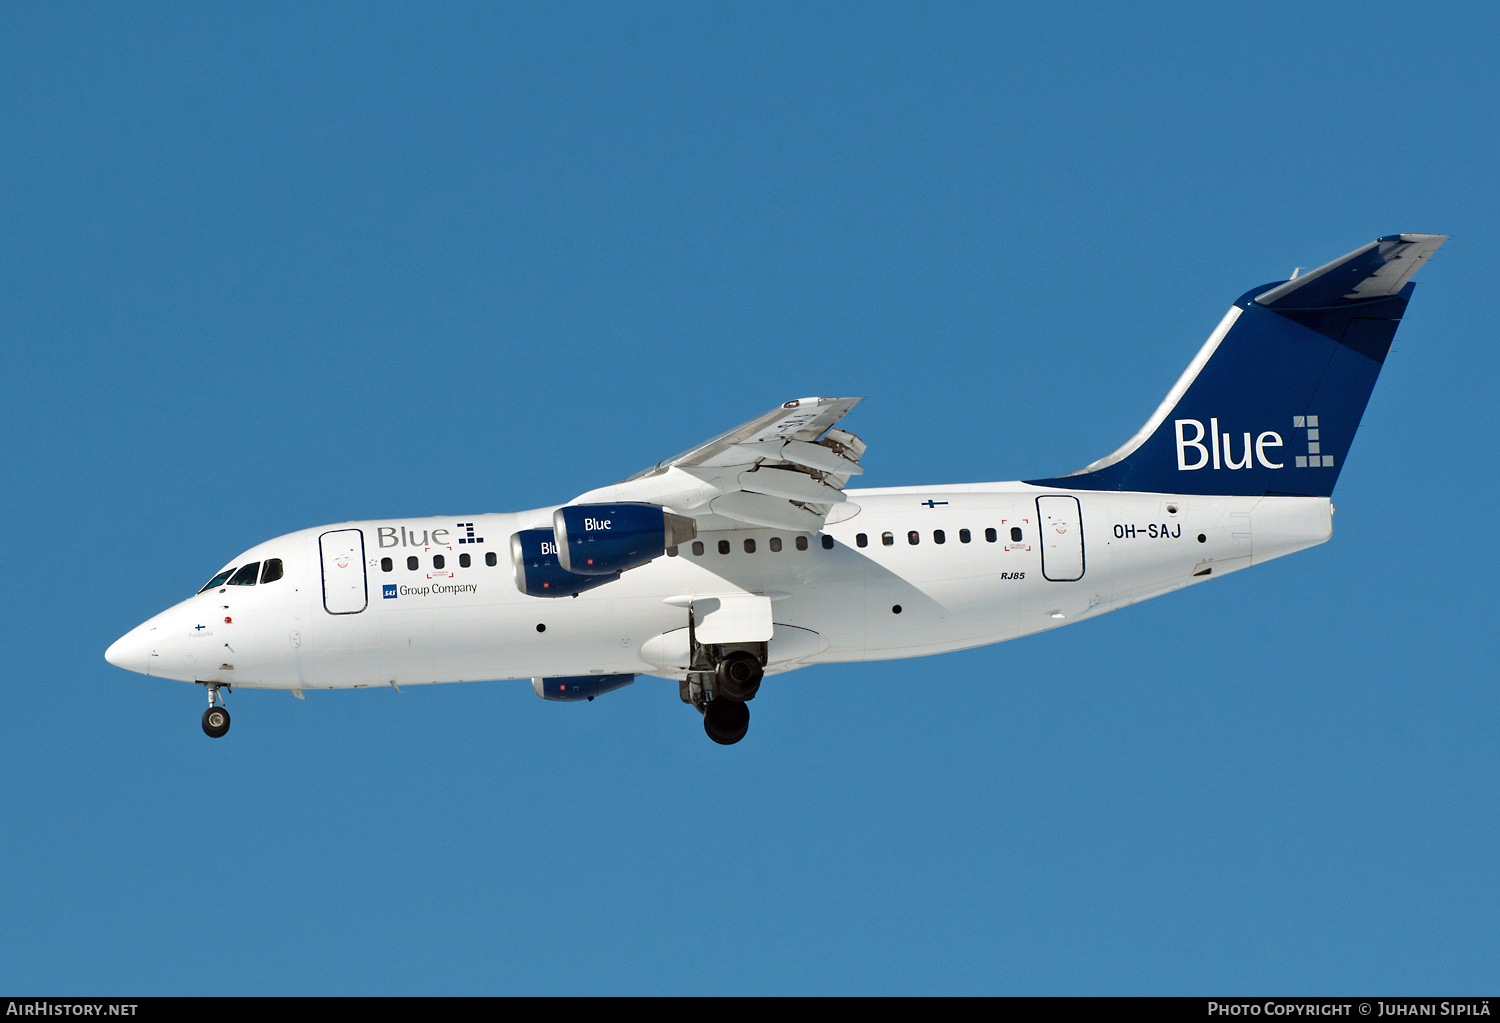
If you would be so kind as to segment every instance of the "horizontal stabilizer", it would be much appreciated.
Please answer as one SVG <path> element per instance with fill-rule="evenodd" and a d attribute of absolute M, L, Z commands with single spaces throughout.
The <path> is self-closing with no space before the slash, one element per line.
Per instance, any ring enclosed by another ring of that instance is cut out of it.
<path fill-rule="evenodd" d="M 1426 234 L 1401 234 L 1380 238 L 1331 262 L 1255 296 L 1255 302 L 1264 307 L 1276 309 L 1302 309 L 1395 296 L 1449 236 Z"/>

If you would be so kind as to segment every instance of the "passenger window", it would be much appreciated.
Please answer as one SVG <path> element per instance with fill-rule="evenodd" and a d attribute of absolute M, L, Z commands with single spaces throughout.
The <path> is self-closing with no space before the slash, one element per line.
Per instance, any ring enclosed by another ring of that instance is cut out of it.
<path fill-rule="evenodd" d="M 868 536 L 864 533 L 858 533 L 856 536 L 856 541 L 857 547 L 862 548 L 866 547 L 868 544 Z"/>
<path fill-rule="evenodd" d="M 434 555 L 433 560 L 433 564 L 434 568 L 440 570 L 445 568 L 445 557 L 442 555 Z"/>
<path fill-rule="evenodd" d="M 987 542 L 995 543 L 998 538 L 997 531 L 993 528 L 986 528 L 985 533 L 985 538 Z"/>
<path fill-rule="evenodd" d="M 824 534 L 821 539 L 821 544 L 824 550 L 832 550 L 835 545 L 835 539 L 830 535 Z"/>
<path fill-rule="evenodd" d="M 756 552 L 756 541 L 752 538 L 746 538 L 743 543 L 745 553 L 752 554 Z"/>
<path fill-rule="evenodd" d="M 670 547 L 666 548 L 666 556 L 675 558 L 679 556 L 679 547 L 675 545 Z"/>
<path fill-rule="evenodd" d="M 780 552 L 782 549 L 782 541 L 780 537 L 774 536 L 769 539 L 769 547 L 772 552 Z"/>
<path fill-rule="evenodd" d="M 487 566 L 493 567 L 497 565 L 497 556 L 495 552 L 491 551 L 486 553 L 485 558 L 485 562 Z"/>
<path fill-rule="evenodd" d="M 941 530 L 934 530 L 933 537 L 934 543 L 939 544 L 944 544 L 946 541 L 945 531 Z"/>
<path fill-rule="evenodd" d="M 729 555 L 731 548 L 731 543 L 727 540 L 720 540 L 717 545 L 719 554 L 724 555 Z"/>
<path fill-rule="evenodd" d="M 1022 530 L 1018 527 L 1012 527 L 1010 530 L 1010 537 L 1013 542 L 1020 542 L 1023 538 Z"/>
<path fill-rule="evenodd" d="M 232 567 L 221 572 L 216 575 L 197 592 L 201 593 L 224 584 L 234 571 Z"/>
<path fill-rule="evenodd" d="M 920 541 L 920 535 L 918 531 L 913 530 L 908 532 L 908 543 L 911 545 L 917 545 Z"/>
<path fill-rule="evenodd" d="M 264 568 L 260 580 L 261 584 L 277 581 L 283 577 L 283 563 L 281 559 L 268 559 L 264 564 Z"/>
<path fill-rule="evenodd" d="M 798 535 L 795 540 L 795 546 L 798 551 L 806 551 L 808 548 L 808 538 L 804 535 Z"/>
<path fill-rule="evenodd" d="M 694 541 L 691 548 L 694 556 L 703 556 L 705 548 L 704 544 L 700 541 Z"/>
<path fill-rule="evenodd" d="M 471 555 L 468 553 L 463 553 L 459 555 L 459 563 L 460 567 L 467 568 L 471 566 Z"/>
<path fill-rule="evenodd" d="M 419 559 L 415 556 L 409 556 L 407 559 L 407 568 L 411 571 L 416 571 L 419 566 Z"/>
<path fill-rule="evenodd" d="M 894 544 L 894 538 L 892 532 L 884 532 L 882 535 L 882 543 L 886 546 L 890 546 Z"/>
<path fill-rule="evenodd" d="M 969 529 L 966 528 L 959 531 L 959 536 L 960 542 L 966 544 L 971 542 L 971 533 Z"/>
<path fill-rule="evenodd" d="M 235 586 L 251 586 L 256 584 L 261 562 L 254 562 L 240 568 L 228 581 L 228 585 Z"/>
<path fill-rule="evenodd" d="M 381 559 L 380 566 L 382 571 L 387 573 L 393 571 L 393 560 L 389 557 L 385 557 Z"/>

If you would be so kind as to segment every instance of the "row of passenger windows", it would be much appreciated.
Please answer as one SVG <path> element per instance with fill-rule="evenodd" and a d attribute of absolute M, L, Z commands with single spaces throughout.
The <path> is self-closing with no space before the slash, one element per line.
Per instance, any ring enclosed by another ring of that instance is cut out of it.
<path fill-rule="evenodd" d="M 1012 543 L 1023 543 L 1024 535 L 1021 527 L 1011 527 L 1008 532 Z M 986 542 L 993 543 L 998 541 L 999 537 L 998 531 L 993 527 L 984 529 L 984 538 Z M 915 529 L 906 533 L 908 545 L 918 545 L 921 541 L 921 533 Z M 948 541 L 944 530 L 933 530 L 932 541 L 936 544 L 943 544 Z M 883 532 L 880 539 L 884 546 L 892 546 L 896 542 L 893 532 Z M 971 531 L 966 528 L 958 531 L 959 542 L 966 544 L 972 541 Z M 862 548 L 868 546 L 868 538 L 865 533 L 856 534 L 856 545 Z"/>
<path fill-rule="evenodd" d="M 771 552 L 783 551 L 782 537 L 773 536 L 766 542 Z M 752 554 L 757 551 L 757 542 L 753 537 L 742 540 L 743 552 Z M 1024 534 L 1020 527 L 1010 527 L 1009 532 L 1011 542 L 1018 543 L 1023 542 Z M 732 543 L 726 539 L 717 541 L 717 552 L 722 555 L 731 554 Z M 985 528 L 984 533 L 985 542 L 994 543 L 999 540 L 999 532 L 994 528 Z M 913 530 L 906 533 L 908 545 L 918 545 L 921 541 L 921 531 Z M 938 545 L 948 542 L 945 530 L 933 530 L 932 541 Z M 798 535 L 794 542 L 797 550 L 806 551 L 809 547 L 808 536 Z M 958 530 L 959 543 L 968 544 L 973 540 L 971 531 L 967 528 Z M 694 541 L 691 548 L 693 556 L 703 556 L 706 549 L 703 541 Z M 861 548 L 869 546 L 869 536 L 865 533 L 858 533 L 855 537 L 856 545 Z M 825 549 L 834 549 L 835 541 L 832 536 L 825 534 L 821 536 L 821 546 Z M 880 535 L 883 546 L 895 545 L 895 533 L 885 532 Z M 678 555 L 678 547 L 667 548 L 667 554 L 674 557 Z"/>
<path fill-rule="evenodd" d="M 799 551 L 809 550 L 809 538 L 804 535 L 799 535 L 794 538 L 795 548 Z M 780 552 L 783 548 L 782 537 L 773 536 L 767 541 L 769 549 L 773 552 Z M 717 541 L 718 554 L 726 555 L 731 552 L 731 542 L 726 539 Z M 755 553 L 757 549 L 757 540 L 747 537 L 743 542 L 743 547 L 746 553 Z M 705 552 L 705 544 L 701 541 L 694 541 L 691 548 L 693 556 L 702 556 Z M 823 549 L 831 549 L 836 545 L 832 536 L 824 535 L 820 538 Z M 674 557 L 678 555 L 678 547 L 667 548 L 667 554 Z"/>
<path fill-rule="evenodd" d="M 221 586 L 250 586 L 277 581 L 284 576 L 283 560 L 274 558 L 261 562 L 250 563 L 237 569 L 232 567 L 224 570 L 216 575 L 200 589 L 199 593 Z"/>
<path fill-rule="evenodd" d="M 437 554 L 432 557 L 432 568 L 436 570 L 445 570 L 447 559 L 445 555 Z M 411 571 L 417 571 L 420 567 L 420 559 L 416 556 L 408 556 L 406 560 L 406 568 Z M 461 553 L 458 557 L 458 566 L 462 568 L 469 568 L 472 564 L 471 555 L 467 553 Z M 394 571 L 394 563 L 391 557 L 383 557 L 380 563 L 381 570 L 388 573 Z M 497 554 L 492 551 L 484 555 L 485 565 L 494 567 L 498 564 Z"/>
<path fill-rule="evenodd" d="M 282 578 L 284 572 L 282 559 L 269 559 L 264 562 L 254 562 L 238 568 L 229 568 L 215 575 L 199 592 L 203 592 L 222 585 L 247 586 L 272 582 Z M 766 542 L 771 552 L 782 552 L 783 538 L 774 535 Z M 805 534 L 794 537 L 796 551 L 809 550 L 809 539 Z M 432 557 L 432 569 L 445 570 L 447 557 L 438 553 Z M 731 542 L 726 539 L 717 541 L 718 554 L 727 555 L 732 551 Z M 420 559 L 416 556 L 407 556 L 406 567 L 410 572 L 420 570 Z M 747 537 L 743 542 L 744 553 L 756 553 L 757 540 Z M 469 568 L 472 564 L 471 555 L 466 552 L 458 555 L 458 567 Z M 394 560 L 385 556 L 380 562 L 381 571 L 388 573 L 394 571 Z M 1009 534 L 1012 542 L 1023 542 L 1023 531 L 1018 527 L 1010 527 Z M 945 530 L 933 530 L 932 539 L 935 544 L 945 544 L 947 539 Z M 691 549 L 694 556 L 703 556 L 706 549 L 703 541 L 693 541 Z M 920 531 L 912 530 L 907 533 L 908 545 L 918 545 L 921 541 Z M 823 534 L 820 538 L 823 549 L 833 549 L 836 543 L 831 535 Z M 484 555 L 485 564 L 491 568 L 498 564 L 497 554 L 491 550 Z M 993 528 L 985 528 L 984 537 L 987 542 L 998 542 L 998 531 Z M 966 544 L 972 541 L 970 529 L 960 529 L 958 533 L 959 542 Z M 896 538 L 891 531 L 881 534 L 882 545 L 893 546 Z M 868 547 L 869 536 L 859 532 L 855 538 L 858 548 Z M 671 547 L 665 552 L 672 557 L 678 556 L 678 547 Z"/>

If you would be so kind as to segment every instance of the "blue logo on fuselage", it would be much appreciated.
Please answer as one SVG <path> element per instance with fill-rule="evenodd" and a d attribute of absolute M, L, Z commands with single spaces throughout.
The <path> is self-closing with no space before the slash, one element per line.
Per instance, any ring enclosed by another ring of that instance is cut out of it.
<path fill-rule="evenodd" d="M 383 599 L 390 599 L 396 598 L 398 594 L 398 586 L 395 584 L 383 584 Z"/>

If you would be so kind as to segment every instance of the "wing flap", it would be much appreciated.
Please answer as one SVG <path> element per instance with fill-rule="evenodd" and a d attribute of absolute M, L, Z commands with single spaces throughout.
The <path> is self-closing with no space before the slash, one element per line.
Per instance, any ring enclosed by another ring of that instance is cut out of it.
<path fill-rule="evenodd" d="M 741 489 L 748 492 L 782 498 L 787 500 L 818 504 L 829 504 L 842 502 L 846 499 L 841 489 L 831 486 L 816 479 L 811 474 L 790 470 L 761 466 L 752 471 L 739 473 L 738 480 Z"/>
<path fill-rule="evenodd" d="M 581 494 L 571 504 L 613 501 L 649 502 L 698 520 L 700 530 L 755 526 L 815 531 L 821 528 L 831 507 L 842 505 L 841 519 L 858 510 L 847 504 L 843 489 L 849 477 L 864 473 L 859 461 L 866 444 L 853 434 L 833 427 L 861 398 L 812 398 L 796 399 L 618 483 Z"/>
<path fill-rule="evenodd" d="M 825 517 L 781 498 L 746 492 L 733 492 L 714 498 L 709 504 L 709 509 L 715 514 L 752 526 L 798 530 L 816 531 L 822 527 Z"/>
<path fill-rule="evenodd" d="M 628 479 L 644 477 L 674 466 L 722 465 L 745 459 L 741 455 L 729 451 L 737 445 L 753 446 L 793 440 L 812 442 L 819 438 L 862 399 L 858 397 L 834 398 L 812 398 L 793 399 L 777 408 L 636 474 Z"/>

